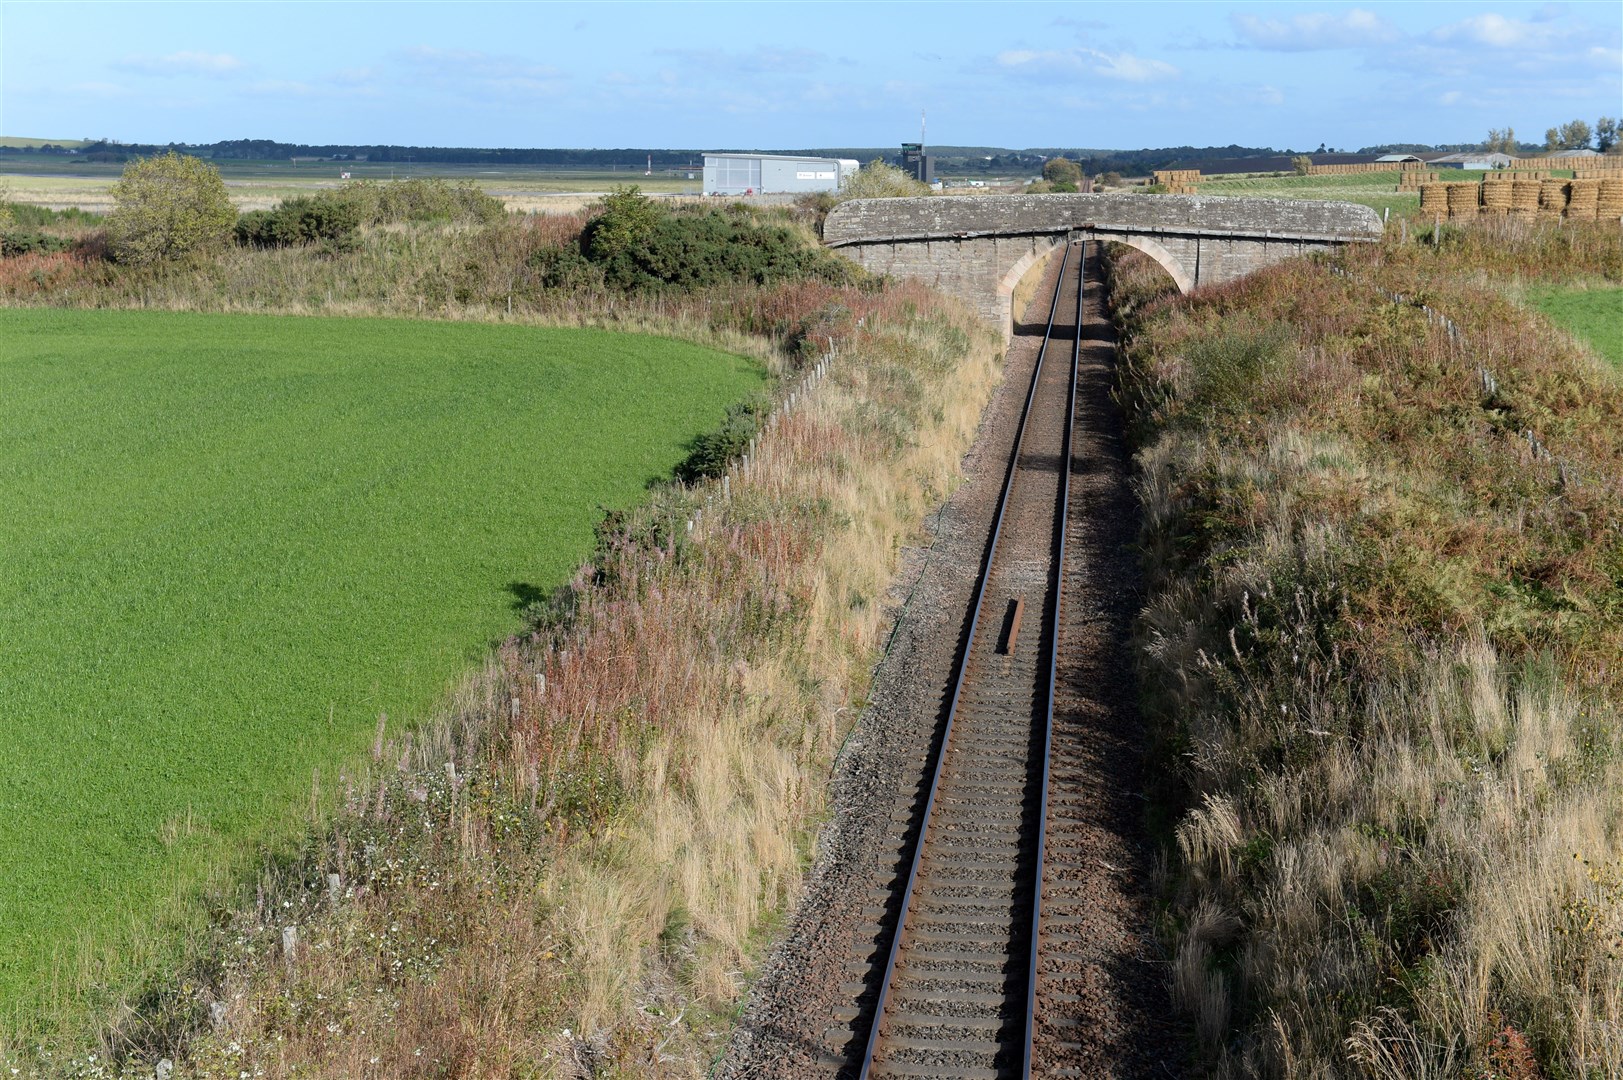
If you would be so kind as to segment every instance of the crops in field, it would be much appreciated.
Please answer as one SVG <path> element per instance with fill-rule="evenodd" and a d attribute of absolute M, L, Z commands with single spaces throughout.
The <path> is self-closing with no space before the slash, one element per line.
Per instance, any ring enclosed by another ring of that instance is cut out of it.
<path fill-rule="evenodd" d="M 328 779 L 372 741 L 382 713 L 393 733 L 422 715 L 500 638 L 520 627 L 519 609 L 563 582 L 590 547 L 601 507 L 628 507 L 764 376 L 750 361 L 683 343 L 600 331 L 401 321 L 22 309 L 0 311 L 0 480 L 8 504 L 0 525 L 0 851 L 0 1012 L 25 1013 L 96 973 L 98 955 L 143 962 L 139 940 L 176 893 L 297 819 L 317 769 Z"/>
<path fill-rule="evenodd" d="M 1215 179 L 1202 181 L 1197 189 L 1200 194 L 1256 197 L 1346 201 L 1364 204 L 1381 211 L 1390 208 L 1393 213 L 1411 213 L 1419 208 L 1418 194 L 1412 191 L 1396 191 L 1398 172 L 1394 170 L 1388 173 L 1314 176 L 1251 176 L 1234 179 Z"/>
<path fill-rule="evenodd" d="M 1532 305 L 1551 319 L 1591 345 L 1600 354 L 1623 371 L 1623 288 L 1613 286 L 1586 289 L 1560 288 L 1546 288 L 1532 292 L 1528 298 Z"/>

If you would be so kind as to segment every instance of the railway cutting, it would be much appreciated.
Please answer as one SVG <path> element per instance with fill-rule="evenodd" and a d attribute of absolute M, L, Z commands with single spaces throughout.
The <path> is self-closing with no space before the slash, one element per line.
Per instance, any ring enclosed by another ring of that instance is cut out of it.
<path fill-rule="evenodd" d="M 1140 834 L 1139 758 L 1125 641 L 1133 607 L 1133 505 L 1109 389 L 1113 348 L 1099 295 L 1096 245 L 1075 244 L 1048 274 L 1045 319 L 1011 353 L 1002 401 L 994 403 L 970 464 L 977 471 L 921 571 L 936 582 L 925 606 L 901 616 L 902 649 L 881 668 L 874 707 L 855 733 L 854 760 L 839 778 L 836 815 L 796 924 L 764 975 L 720 1073 L 737 1076 L 894 1077 L 1167 1076 L 1175 1060 L 1165 1019 L 1164 968 L 1148 929 L 1146 847 Z"/>

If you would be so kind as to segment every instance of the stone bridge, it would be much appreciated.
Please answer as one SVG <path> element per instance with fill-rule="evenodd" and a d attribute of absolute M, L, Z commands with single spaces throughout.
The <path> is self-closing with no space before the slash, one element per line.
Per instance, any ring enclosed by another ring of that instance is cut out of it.
<path fill-rule="evenodd" d="M 1144 251 L 1164 267 L 1181 290 L 1230 281 L 1289 257 L 1350 242 L 1378 241 L 1383 222 L 1371 207 L 1342 202 L 1176 195 L 1102 194 L 933 196 L 929 197 L 851 200 L 836 207 L 824 222 L 824 241 L 872 271 L 920 281 L 966 300 L 1009 333 L 1013 290 L 1025 273 L 1060 244 L 1092 239 L 1117 241 Z"/>

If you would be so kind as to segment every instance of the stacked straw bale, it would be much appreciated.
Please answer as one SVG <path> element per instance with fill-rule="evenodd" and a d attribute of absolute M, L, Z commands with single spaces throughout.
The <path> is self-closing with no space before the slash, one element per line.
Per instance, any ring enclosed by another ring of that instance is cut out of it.
<path fill-rule="evenodd" d="M 1196 183 L 1202 178 L 1199 169 L 1191 169 L 1189 170 L 1153 170 L 1153 178 L 1155 183 L 1171 187 Z"/>
<path fill-rule="evenodd" d="M 1419 191 L 1424 184 L 1438 181 L 1438 174 L 1434 171 L 1406 170 L 1399 175 L 1398 191 Z"/>
<path fill-rule="evenodd" d="M 1598 181 L 1599 185 L 1597 200 L 1597 217 L 1604 219 L 1623 217 L 1623 176 L 1612 176 Z"/>
<path fill-rule="evenodd" d="M 1570 181 L 1550 178 L 1539 181 L 1539 193 L 1538 198 L 1539 210 L 1542 214 L 1558 216 L 1565 211 L 1569 195 Z"/>
<path fill-rule="evenodd" d="M 1533 215 L 1539 211 L 1541 181 L 1536 179 L 1515 179 L 1508 182 L 1511 189 L 1511 200 L 1510 213 L 1517 215 Z"/>
<path fill-rule="evenodd" d="M 1448 214 L 1448 183 L 1431 182 L 1420 185 L 1420 208 L 1422 213 L 1428 217 L 1442 216 Z"/>
<path fill-rule="evenodd" d="M 1480 203 L 1483 212 L 1500 215 L 1508 213 L 1512 205 L 1513 181 L 1493 181 L 1482 183 L 1481 188 Z"/>
<path fill-rule="evenodd" d="M 1570 183 L 1570 192 L 1566 212 L 1568 218 L 1578 220 L 1595 220 L 1598 215 L 1599 197 L 1602 181 L 1598 179 L 1576 179 Z"/>
<path fill-rule="evenodd" d="M 1308 166 L 1308 175 L 1349 175 L 1400 171 L 1399 164 L 1407 168 L 1411 163 L 1387 163 L 1359 163 L 1312 165 Z M 1421 163 L 1413 163 L 1418 167 Z"/>
<path fill-rule="evenodd" d="M 1445 185 L 1448 214 L 1450 218 L 1474 216 L 1481 210 L 1481 193 L 1485 185 L 1472 182 L 1463 183 L 1449 183 Z"/>

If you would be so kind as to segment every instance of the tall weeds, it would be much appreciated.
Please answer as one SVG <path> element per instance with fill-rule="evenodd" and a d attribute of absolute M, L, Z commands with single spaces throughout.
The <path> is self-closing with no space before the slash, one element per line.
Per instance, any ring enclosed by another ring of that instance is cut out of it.
<path fill-rule="evenodd" d="M 1608 248 L 1569 226 L 1417 253 L 1397 245 L 1343 256 L 1350 279 L 1307 261 L 1273 268 L 1235 285 L 1176 299 L 1140 255 L 1118 252 L 1111 285 L 1128 338 L 1122 390 L 1137 441 L 1150 598 L 1140 624 L 1140 654 L 1173 823 L 1166 931 L 1176 950 L 1174 993 L 1201 1033 L 1200 1055 L 1216 1076 L 1623 1076 L 1623 825 L 1620 693 L 1623 637 L 1623 386 L 1568 345 L 1548 338 L 1494 287 L 1503 262 L 1554 275 L 1545 253 L 1559 246 L 1574 273 L 1617 276 Z M 1458 339 L 1428 322 L 1415 300 L 1444 309 L 1461 327 Z M 1527 431 L 1553 444 L 1567 471 L 1530 449 Z M 1499 243 L 1528 245 L 1522 264 Z"/>

